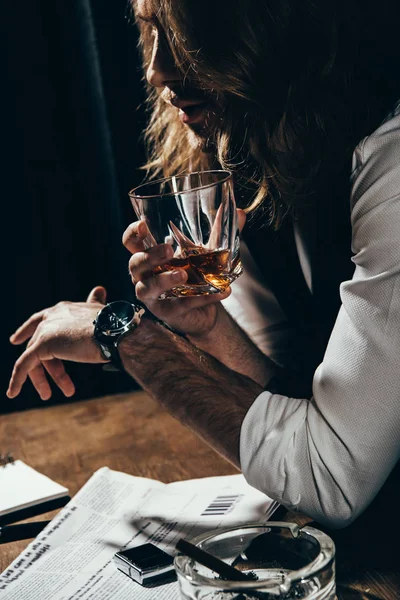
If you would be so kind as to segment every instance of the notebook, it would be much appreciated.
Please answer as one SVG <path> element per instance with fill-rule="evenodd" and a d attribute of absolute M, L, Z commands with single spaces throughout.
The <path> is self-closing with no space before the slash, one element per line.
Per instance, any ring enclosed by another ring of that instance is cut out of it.
<path fill-rule="evenodd" d="M 69 501 L 68 489 L 19 460 L 10 459 L 0 467 L 0 525 L 9 522 L 13 522 L 63 506 Z"/>

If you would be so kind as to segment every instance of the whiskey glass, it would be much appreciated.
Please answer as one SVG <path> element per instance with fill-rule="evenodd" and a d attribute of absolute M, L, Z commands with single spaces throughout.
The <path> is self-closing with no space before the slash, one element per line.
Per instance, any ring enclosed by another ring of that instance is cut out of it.
<path fill-rule="evenodd" d="M 222 170 L 212 170 L 188 173 L 142 184 L 129 192 L 129 196 L 138 219 L 145 221 L 149 231 L 144 241 L 144 245 L 147 249 L 159 244 L 169 243 L 175 253 L 168 263 L 153 269 L 154 274 L 181 268 L 187 272 L 188 278 L 184 284 L 175 287 L 161 295 L 161 299 L 172 297 L 205 295 L 223 292 L 242 272 L 240 257 L 238 224 L 231 172 Z"/>
<path fill-rule="evenodd" d="M 331 538 L 321 531 L 309 526 L 300 527 L 293 523 L 272 521 L 205 533 L 190 542 L 250 576 L 248 581 L 233 581 L 225 580 L 211 570 L 185 555 L 177 555 L 174 560 L 182 600 L 292 600 L 296 599 L 311 600 L 337 600 L 335 580 L 335 546 Z"/>

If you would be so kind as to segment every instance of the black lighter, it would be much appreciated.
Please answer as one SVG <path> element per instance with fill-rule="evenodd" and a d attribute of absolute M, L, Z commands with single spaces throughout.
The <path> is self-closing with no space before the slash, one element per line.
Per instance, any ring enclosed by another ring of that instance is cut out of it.
<path fill-rule="evenodd" d="M 150 543 L 147 543 L 127 550 L 118 552 L 113 557 L 114 562 L 119 570 L 138 583 L 144 586 L 149 586 L 160 585 L 172 581 L 176 579 L 173 563 L 174 557 Z"/>

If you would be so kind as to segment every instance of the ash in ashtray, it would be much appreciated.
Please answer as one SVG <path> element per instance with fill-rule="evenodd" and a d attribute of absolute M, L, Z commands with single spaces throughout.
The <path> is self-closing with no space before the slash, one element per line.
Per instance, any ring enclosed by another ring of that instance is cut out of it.
<path fill-rule="evenodd" d="M 277 595 L 272 595 L 267 592 L 257 592 L 253 593 L 241 593 L 235 596 L 233 596 L 231 600 L 277 600 Z M 305 596 L 304 590 L 298 588 L 292 590 L 285 594 L 279 597 L 279 600 L 299 600 Z M 223 600 L 227 600 L 224 596 Z"/>
<path fill-rule="evenodd" d="M 251 590 L 242 592 L 233 592 L 225 591 L 215 592 L 204 597 L 204 600 L 299 600 L 305 598 L 306 594 L 304 588 L 300 585 L 295 585 L 287 592 L 277 596 L 276 593 L 272 594 L 266 591 Z M 275 560 L 268 564 L 267 568 L 271 569 L 275 569 L 275 576 L 277 584 L 284 581 L 286 573 Z M 261 586 L 265 579 L 262 575 L 262 570 L 258 571 L 261 575 L 257 574 L 257 567 L 253 570 L 246 570 L 245 572 L 251 582 L 259 581 Z M 220 576 L 216 578 L 222 582 L 227 580 Z M 263 570 L 266 568 L 263 564 Z"/>
<path fill-rule="evenodd" d="M 259 580 L 259 578 L 257 574 L 253 571 L 246 571 L 246 575 L 250 581 L 255 581 Z M 219 575 L 216 579 L 220 580 L 221 581 L 227 581 L 228 579 L 228 578 L 220 576 Z"/>
<path fill-rule="evenodd" d="M 220 592 L 215 593 L 210 596 L 207 596 L 207 600 L 279 600 L 299 600 L 305 597 L 305 593 L 303 589 L 297 586 L 288 592 L 278 597 L 274 594 L 272 595 L 267 592 L 258 592 L 260 591 L 238 593 Z"/>

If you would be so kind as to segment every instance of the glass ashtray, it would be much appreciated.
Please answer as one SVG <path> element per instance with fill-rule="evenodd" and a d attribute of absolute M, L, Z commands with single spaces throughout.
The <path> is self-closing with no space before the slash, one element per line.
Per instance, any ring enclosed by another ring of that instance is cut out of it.
<path fill-rule="evenodd" d="M 210 532 L 194 538 L 191 542 L 203 550 L 245 573 L 249 575 L 249 581 L 226 581 L 213 571 L 185 555 L 178 555 L 175 559 L 174 564 L 177 574 L 182 600 L 273 600 L 277 599 L 336 600 L 335 573 L 335 545 L 331 538 L 321 531 L 308 526 L 300 527 L 294 523 L 278 522 L 269 522 Z"/>

